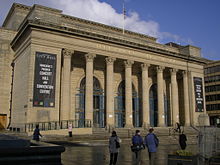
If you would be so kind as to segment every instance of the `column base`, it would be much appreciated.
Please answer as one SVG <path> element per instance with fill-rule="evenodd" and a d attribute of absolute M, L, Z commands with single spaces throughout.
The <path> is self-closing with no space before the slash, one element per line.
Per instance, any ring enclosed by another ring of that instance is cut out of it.
<path fill-rule="evenodd" d="M 143 121 L 142 128 L 147 129 L 151 126 L 149 125 L 151 124 L 144 122 Z"/>
<path fill-rule="evenodd" d="M 123 127 L 126 128 L 133 128 L 135 127 L 131 124 L 127 124 Z"/>
<path fill-rule="evenodd" d="M 106 127 L 106 131 L 107 129 L 110 134 L 115 128 L 113 124 L 108 124 Z"/>
<path fill-rule="evenodd" d="M 160 123 L 156 126 L 159 127 L 166 127 L 165 123 Z"/>
<path fill-rule="evenodd" d="M 184 127 L 185 126 L 186 127 L 190 127 L 191 126 L 190 123 L 185 123 Z"/>

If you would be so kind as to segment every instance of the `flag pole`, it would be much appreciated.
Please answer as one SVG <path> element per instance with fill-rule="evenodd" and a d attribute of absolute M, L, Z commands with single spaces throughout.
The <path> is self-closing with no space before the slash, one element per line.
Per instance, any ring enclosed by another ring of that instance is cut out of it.
<path fill-rule="evenodd" d="M 126 13 L 125 8 L 125 1 L 123 0 L 123 35 L 125 32 L 125 17 Z"/>

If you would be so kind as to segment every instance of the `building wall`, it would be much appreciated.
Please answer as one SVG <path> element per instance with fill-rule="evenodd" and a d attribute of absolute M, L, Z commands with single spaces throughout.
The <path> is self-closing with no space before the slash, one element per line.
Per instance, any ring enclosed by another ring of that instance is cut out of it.
<path fill-rule="evenodd" d="M 0 114 L 3 114 L 7 115 L 7 123 L 4 124 L 8 126 L 10 113 L 9 111 L 10 107 L 10 98 L 11 84 L 12 80 L 11 77 L 12 73 L 12 69 L 11 64 L 13 59 L 14 53 L 11 48 L 10 46 L 10 42 L 15 35 L 17 33 L 14 31 L 2 28 L 0 28 Z"/>
<path fill-rule="evenodd" d="M 27 122 L 28 103 L 28 89 L 29 71 L 28 69 L 30 65 L 30 59 L 31 47 L 30 45 L 20 52 L 19 53 L 19 58 L 16 58 L 14 61 L 15 64 L 14 71 L 13 91 L 12 104 L 12 120 L 11 127 L 15 126 L 23 127 L 23 124 Z"/>

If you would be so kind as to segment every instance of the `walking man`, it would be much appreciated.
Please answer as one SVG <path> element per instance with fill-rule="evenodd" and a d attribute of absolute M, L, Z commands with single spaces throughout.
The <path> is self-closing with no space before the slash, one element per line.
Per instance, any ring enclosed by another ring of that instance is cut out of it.
<path fill-rule="evenodd" d="M 143 145 L 143 140 L 140 133 L 140 130 L 136 130 L 136 134 L 132 137 L 132 143 L 133 145 L 136 158 L 136 164 L 140 164 L 141 162 L 141 150 L 145 148 L 144 143 Z"/>
<path fill-rule="evenodd" d="M 156 135 L 153 133 L 154 129 L 152 127 L 151 129 L 150 127 L 149 132 L 146 136 L 144 142 L 146 146 L 148 149 L 149 157 L 150 165 L 154 165 L 155 157 L 156 151 L 157 153 L 157 148 L 159 144 L 159 141 Z"/>

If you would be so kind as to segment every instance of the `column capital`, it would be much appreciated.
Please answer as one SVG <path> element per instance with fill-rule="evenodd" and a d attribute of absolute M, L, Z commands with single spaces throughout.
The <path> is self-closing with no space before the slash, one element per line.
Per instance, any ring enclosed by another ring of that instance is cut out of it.
<path fill-rule="evenodd" d="M 163 66 L 157 66 L 156 68 L 157 72 L 164 72 L 162 71 L 166 68 Z"/>
<path fill-rule="evenodd" d="M 86 61 L 87 62 L 93 62 L 93 61 L 96 56 L 97 55 L 93 53 L 89 53 L 85 55 Z"/>
<path fill-rule="evenodd" d="M 62 51 L 63 56 L 68 58 L 69 57 L 70 58 L 74 52 L 68 49 L 65 49 L 65 47 Z"/>
<path fill-rule="evenodd" d="M 183 69 L 182 74 L 185 76 L 191 72 L 188 70 L 184 70 Z"/>
<path fill-rule="evenodd" d="M 126 68 L 131 68 L 133 63 L 135 62 L 131 60 L 127 60 L 125 61 L 124 62 Z"/>
<path fill-rule="evenodd" d="M 148 70 L 148 69 L 150 66 L 150 64 L 144 63 L 142 64 L 141 65 L 142 71 Z"/>
<path fill-rule="evenodd" d="M 105 60 L 107 65 L 113 65 L 113 64 L 116 59 L 115 57 L 106 57 Z"/>
<path fill-rule="evenodd" d="M 172 68 L 170 69 L 169 69 L 171 74 L 176 74 L 178 70 L 179 69 Z"/>

